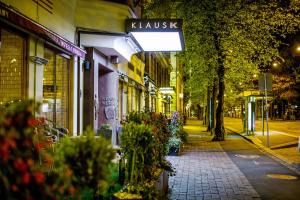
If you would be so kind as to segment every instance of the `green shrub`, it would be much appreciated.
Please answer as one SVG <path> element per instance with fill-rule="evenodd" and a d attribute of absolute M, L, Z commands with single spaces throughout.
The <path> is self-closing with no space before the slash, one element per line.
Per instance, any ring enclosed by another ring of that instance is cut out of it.
<path fill-rule="evenodd" d="M 107 141 L 101 137 L 95 138 L 92 130 L 88 129 L 82 136 L 74 138 L 67 137 L 60 140 L 59 144 L 56 145 L 55 152 L 55 160 L 56 172 L 58 175 L 57 185 L 60 189 L 61 195 L 70 195 L 74 197 L 78 196 L 82 193 L 98 195 L 108 186 L 107 175 L 109 171 L 108 167 L 115 154 L 108 141 Z"/>

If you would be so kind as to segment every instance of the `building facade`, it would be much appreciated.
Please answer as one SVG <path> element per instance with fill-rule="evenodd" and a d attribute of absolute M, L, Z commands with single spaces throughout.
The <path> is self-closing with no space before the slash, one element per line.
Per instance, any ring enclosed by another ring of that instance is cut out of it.
<path fill-rule="evenodd" d="M 104 125 L 109 125 L 112 132 L 112 145 L 117 143 L 117 135 L 121 122 L 130 111 L 144 111 L 161 112 L 169 115 L 173 109 L 171 105 L 177 98 L 164 93 L 159 89 L 170 86 L 170 73 L 176 69 L 171 62 L 172 55 L 168 53 L 156 52 L 141 52 L 140 48 L 125 31 L 125 20 L 129 18 L 140 18 L 141 8 L 136 1 L 109 1 L 87 0 L 71 0 L 67 1 L 57 0 L 40 1 L 28 0 L 19 1 L 7 0 L 0 0 L 0 104 L 26 99 L 32 99 L 42 103 L 41 113 L 58 126 L 68 128 L 71 135 L 80 135 L 86 127 L 90 127 L 96 132 Z M 174 87 L 178 91 L 178 81 Z"/>
<path fill-rule="evenodd" d="M 0 50 L 0 104 L 5 104 L 14 101 L 26 99 L 31 99 L 42 103 L 42 112 L 49 120 L 53 121 L 56 125 L 68 128 L 73 135 L 78 132 L 76 124 L 78 123 L 77 114 L 77 70 L 78 62 L 81 62 L 85 56 L 85 50 L 78 48 L 75 44 L 75 27 L 73 21 L 75 13 L 75 1 L 59 1 L 51 0 L 44 3 L 30 0 L 18 1 L 0 0 L 0 39 L 1 43 Z M 68 8 L 70 12 L 65 12 L 65 8 Z"/>

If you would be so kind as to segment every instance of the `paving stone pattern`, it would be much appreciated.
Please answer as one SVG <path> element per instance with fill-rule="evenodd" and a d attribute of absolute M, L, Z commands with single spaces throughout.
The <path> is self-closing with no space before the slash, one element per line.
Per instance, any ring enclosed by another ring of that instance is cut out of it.
<path fill-rule="evenodd" d="M 260 199 L 258 193 L 253 189 L 248 180 L 223 150 L 218 142 L 205 141 L 198 137 L 191 137 L 190 142 L 185 148 L 181 156 L 170 156 L 167 158 L 173 165 L 176 169 L 176 176 L 169 177 L 169 188 L 170 190 L 169 199 L 174 200 L 197 200 L 216 199 L 237 200 Z"/>

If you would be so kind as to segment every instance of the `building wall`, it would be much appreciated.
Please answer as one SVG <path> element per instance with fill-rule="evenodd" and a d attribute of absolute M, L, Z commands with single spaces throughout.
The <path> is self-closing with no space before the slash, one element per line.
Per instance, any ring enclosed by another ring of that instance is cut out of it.
<path fill-rule="evenodd" d="M 60 0 L 39 1 L 39 4 L 32 0 L 0 0 L 3 4 L 9 5 L 23 15 L 43 26 L 74 44 L 75 42 L 75 25 L 74 21 L 76 4 L 76 0 L 70 0 L 66 1 Z M 26 88 L 24 96 L 27 98 L 33 99 L 41 103 L 43 99 L 43 77 L 44 65 L 32 62 L 30 58 L 32 56 L 44 57 L 44 47 L 46 43 L 45 39 L 37 37 L 34 32 L 29 34 L 25 34 L 27 47 L 24 57 L 26 75 L 25 73 Z M 75 135 L 81 130 L 77 130 L 78 125 L 77 116 L 78 112 L 77 95 L 77 57 L 70 54 L 70 69 L 69 73 L 70 77 L 69 83 L 70 89 L 70 97 L 68 114 L 69 122 L 69 129 L 70 133 Z M 61 49 L 50 41 L 48 44 L 53 44 L 54 48 Z M 66 13 L 66 8 L 68 9 Z"/>
<path fill-rule="evenodd" d="M 31 19 L 51 30 L 56 33 L 57 33 L 73 43 L 75 40 L 75 25 L 74 21 L 76 5 L 77 0 L 52 0 L 44 1 L 48 3 L 46 4 L 41 1 L 38 1 L 40 5 L 38 5 L 35 1 L 31 0 L 0 0 L 1 1 L 8 5 L 10 5 L 15 8 L 21 13 Z"/>
<path fill-rule="evenodd" d="M 76 13 L 75 22 L 76 26 L 81 28 L 88 29 L 97 30 L 101 30 L 106 32 L 123 33 L 125 32 L 125 19 L 133 17 L 127 5 L 125 5 L 106 1 L 92 0 L 77 0 Z"/>

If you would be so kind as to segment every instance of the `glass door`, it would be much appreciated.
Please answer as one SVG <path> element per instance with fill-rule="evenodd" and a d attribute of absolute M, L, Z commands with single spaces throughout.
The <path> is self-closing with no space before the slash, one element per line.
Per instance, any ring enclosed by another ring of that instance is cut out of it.
<path fill-rule="evenodd" d="M 69 86 L 70 79 L 69 74 L 69 59 L 66 58 L 56 53 L 55 51 L 45 48 L 44 56 L 48 61 L 47 65 L 44 66 L 43 91 L 43 111 L 46 116 L 48 120 L 53 121 L 57 126 L 62 127 L 68 128 L 69 117 L 69 95 L 70 91 Z"/>

